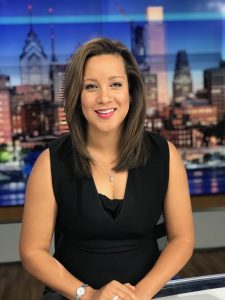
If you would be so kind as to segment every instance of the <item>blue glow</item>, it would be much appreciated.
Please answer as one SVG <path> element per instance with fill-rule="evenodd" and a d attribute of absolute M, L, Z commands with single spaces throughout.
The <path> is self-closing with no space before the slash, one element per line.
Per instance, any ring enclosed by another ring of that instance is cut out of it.
<path fill-rule="evenodd" d="M 55 24 L 84 23 L 98 23 L 105 22 L 103 23 L 120 22 L 143 22 L 147 21 L 145 14 L 130 14 L 125 16 L 117 14 L 110 14 L 106 15 L 79 15 L 55 16 L 57 15 L 51 17 L 51 23 Z M 177 21 L 210 20 L 220 20 L 225 19 L 225 14 L 217 12 L 212 12 L 208 13 L 206 12 L 200 13 L 194 12 L 196 13 L 166 13 L 164 16 L 164 21 Z M 0 17 L 0 25 L 20 25 L 29 24 L 30 20 L 28 16 L 10 16 L 6 17 Z M 50 20 L 49 16 L 47 15 L 45 16 L 33 16 L 32 19 L 33 24 L 49 24 Z"/>

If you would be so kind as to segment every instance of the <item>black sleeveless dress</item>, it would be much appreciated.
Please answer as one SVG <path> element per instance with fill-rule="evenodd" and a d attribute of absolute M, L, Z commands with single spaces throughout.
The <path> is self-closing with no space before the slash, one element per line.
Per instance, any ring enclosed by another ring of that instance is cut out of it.
<path fill-rule="evenodd" d="M 80 280 L 97 289 L 114 279 L 124 283 L 128 282 L 134 285 L 144 277 L 154 265 L 159 255 L 159 251 L 154 234 L 154 229 L 161 214 L 168 183 L 169 161 L 169 153 L 167 141 L 161 136 L 146 132 L 150 141 L 149 146 L 150 155 L 146 166 L 129 170 L 124 200 L 114 202 L 103 195 L 98 194 L 93 178 L 77 178 L 73 172 L 72 163 L 72 145 L 70 135 L 65 135 L 53 141 L 49 146 L 50 154 L 53 190 L 58 207 L 56 226 L 55 258 L 61 262 L 67 270 Z"/>

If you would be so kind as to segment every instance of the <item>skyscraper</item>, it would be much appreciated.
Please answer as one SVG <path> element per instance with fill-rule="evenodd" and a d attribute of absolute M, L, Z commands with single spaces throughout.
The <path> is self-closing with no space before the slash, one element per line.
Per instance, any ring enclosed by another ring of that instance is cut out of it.
<path fill-rule="evenodd" d="M 186 51 L 182 50 L 182 51 L 177 52 L 175 69 L 173 83 L 173 99 L 175 103 L 180 103 L 188 98 L 188 97 L 192 92 L 192 81 L 190 72 L 189 67 L 188 59 Z"/>
<path fill-rule="evenodd" d="M 10 100 L 9 81 L 10 80 L 9 76 L 4 75 L 0 75 L 0 144 L 6 144 L 11 142 L 12 140 L 11 127 L 11 119 Z"/>
<path fill-rule="evenodd" d="M 26 38 L 24 47 L 22 52 L 20 56 L 20 66 L 21 78 L 22 84 L 49 84 L 49 65 L 47 56 L 45 53 L 40 41 L 37 36 L 33 29 L 32 22 L 32 7 L 29 5 L 28 9 L 30 14 L 30 28 Z"/>
<path fill-rule="evenodd" d="M 204 73 L 204 83 L 205 87 L 208 91 L 209 97 L 210 100 L 212 105 L 217 107 L 218 113 L 218 120 L 220 121 L 224 119 L 225 119 L 225 62 L 221 61 L 219 68 L 214 68 L 205 70 Z"/>
<path fill-rule="evenodd" d="M 166 55 L 165 36 L 165 32 L 163 7 L 148 7 L 147 10 L 146 38 L 146 48 L 147 62 L 149 65 L 152 73 L 157 75 L 158 88 L 157 92 L 158 98 L 158 108 L 162 107 L 169 103 L 168 89 L 168 85 L 166 69 Z"/>
<path fill-rule="evenodd" d="M 134 23 L 131 23 L 131 50 L 136 59 L 139 64 L 140 65 L 144 63 L 145 57 L 145 36 L 144 27 L 139 25 L 135 25 Z"/>
<path fill-rule="evenodd" d="M 158 89 L 157 82 L 157 78 L 156 74 L 151 74 L 150 69 L 147 69 L 142 71 L 143 78 L 144 82 L 145 98 L 146 102 L 147 115 L 152 115 L 152 112 L 156 110 L 158 108 L 157 105 L 157 93 Z"/>
<path fill-rule="evenodd" d="M 52 103 L 45 100 L 37 100 L 32 103 L 24 104 L 21 109 L 21 118 L 22 130 L 24 134 L 28 137 L 33 137 L 42 136 L 42 137 L 48 134 L 52 134 L 53 130 L 54 122 L 54 111 L 52 108 Z"/>

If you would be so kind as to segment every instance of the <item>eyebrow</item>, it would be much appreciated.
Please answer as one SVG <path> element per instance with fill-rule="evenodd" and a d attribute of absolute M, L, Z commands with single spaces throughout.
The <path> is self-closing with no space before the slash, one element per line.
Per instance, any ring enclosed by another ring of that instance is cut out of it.
<path fill-rule="evenodd" d="M 125 79 L 125 77 L 123 76 L 113 76 L 109 77 L 109 80 L 112 80 L 118 78 Z M 84 81 L 92 81 L 96 82 L 98 81 L 94 78 L 86 78 L 82 81 L 86 82 Z"/>

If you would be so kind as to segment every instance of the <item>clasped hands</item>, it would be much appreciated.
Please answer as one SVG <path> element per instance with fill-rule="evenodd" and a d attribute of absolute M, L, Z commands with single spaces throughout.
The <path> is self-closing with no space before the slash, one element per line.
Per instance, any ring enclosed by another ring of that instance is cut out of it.
<path fill-rule="evenodd" d="M 101 288 L 97 290 L 90 287 L 87 288 L 85 294 L 82 298 L 82 300 L 149 300 L 151 299 L 147 296 L 141 293 L 141 291 L 136 289 L 135 286 L 134 286 L 129 283 L 127 283 L 123 284 L 115 280 L 113 280 Z"/>

